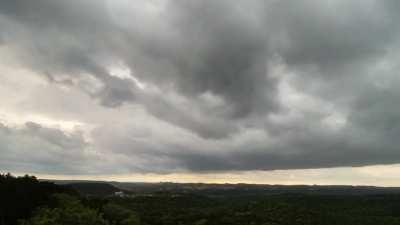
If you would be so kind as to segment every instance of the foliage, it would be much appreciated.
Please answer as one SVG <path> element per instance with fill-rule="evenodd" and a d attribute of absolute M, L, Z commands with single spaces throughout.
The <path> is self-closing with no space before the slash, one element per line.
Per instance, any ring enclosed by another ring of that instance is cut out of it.
<path fill-rule="evenodd" d="M 400 195 L 394 194 L 369 195 L 339 194 L 312 194 L 308 192 L 292 193 L 269 193 L 258 191 L 254 193 L 238 189 L 233 193 L 228 191 L 224 193 L 206 193 L 194 190 L 186 193 L 153 192 L 129 197 L 116 197 L 102 196 L 80 197 L 63 187 L 46 182 L 38 182 L 36 178 L 27 176 L 17 178 L 8 174 L 0 176 L 0 185 L 1 203 L 1 225 L 16 225 L 17 218 L 22 219 L 20 225 L 382 225 L 400 225 Z M 35 207 L 36 211 L 32 213 Z"/>
<path fill-rule="evenodd" d="M 299 194 L 295 195 L 282 194 L 278 195 L 273 195 L 235 196 L 230 195 L 214 197 L 188 194 L 177 197 L 173 195 L 148 196 L 129 198 L 116 198 L 110 199 L 108 204 L 115 204 L 136 211 L 143 224 L 152 225 L 379 225 L 400 225 L 400 196 L 396 195 L 362 195 L 358 196 L 344 195 L 336 196 Z"/>
<path fill-rule="evenodd" d="M 108 224 L 102 217 L 100 213 L 95 210 L 89 208 L 82 205 L 80 201 L 76 198 L 68 195 L 62 194 L 57 194 L 55 197 L 57 201 L 58 207 L 54 208 L 47 208 L 47 207 L 39 209 L 32 218 L 28 221 L 23 221 L 21 225 L 106 225 Z"/>
<path fill-rule="evenodd" d="M 0 174 L 0 225 L 16 225 L 18 219 L 25 219 L 31 216 L 34 209 L 40 206 L 49 206 L 53 204 L 51 197 L 53 193 L 68 193 L 72 195 L 76 195 L 76 192 L 66 187 L 61 186 L 48 182 L 38 181 L 35 177 L 26 175 L 22 177 L 15 177 L 10 174 Z"/>
<path fill-rule="evenodd" d="M 140 224 L 140 221 L 137 215 L 131 210 L 125 208 L 117 204 L 113 203 L 109 203 L 105 205 L 104 205 L 103 209 L 104 217 L 111 222 L 112 225 L 136 225 Z"/>

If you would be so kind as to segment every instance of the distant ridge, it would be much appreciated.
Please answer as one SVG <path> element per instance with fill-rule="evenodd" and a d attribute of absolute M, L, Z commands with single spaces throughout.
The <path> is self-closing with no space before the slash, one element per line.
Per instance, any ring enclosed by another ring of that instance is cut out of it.
<path fill-rule="evenodd" d="M 118 192 L 122 190 L 108 183 L 104 182 L 72 182 L 74 183 L 64 184 L 63 185 L 71 188 L 77 191 L 81 194 L 87 196 L 107 196 L 112 195 L 116 192 Z"/>
<path fill-rule="evenodd" d="M 337 185 L 277 185 L 255 184 L 247 184 L 243 183 L 235 184 L 189 183 L 183 183 L 161 182 L 157 183 L 135 182 L 94 181 L 76 180 L 53 180 L 51 181 L 57 184 L 70 186 L 84 195 L 110 195 L 116 192 L 121 191 L 138 194 L 143 193 L 168 192 L 171 193 L 194 193 L 208 195 L 230 195 L 277 194 L 308 194 L 331 195 L 370 195 L 393 194 L 400 194 L 400 187 L 387 187 L 365 186 Z"/>
<path fill-rule="evenodd" d="M 400 187 L 387 187 L 365 186 L 337 185 L 277 185 L 255 184 L 216 184 L 194 183 L 171 183 L 167 182 L 161 183 L 140 183 L 112 182 L 113 185 L 119 188 L 136 192 L 159 192 L 184 193 L 196 193 L 208 195 L 244 195 L 267 194 L 265 195 L 274 194 L 308 194 L 331 195 L 370 195 L 393 194 L 400 194 Z"/>

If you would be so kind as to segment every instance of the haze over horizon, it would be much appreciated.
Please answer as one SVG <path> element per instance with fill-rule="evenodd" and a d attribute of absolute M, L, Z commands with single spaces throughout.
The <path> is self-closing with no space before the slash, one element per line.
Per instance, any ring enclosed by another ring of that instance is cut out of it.
<path fill-rule="evenodd" d="M 0 0 L 0 172 L 36 174 L 40 177 L 102 179 L 125 181 L 150 181 L 305 184 L 342 184 L 388 186 L 400 186 L 398 175 L 400 171 L 400 28 L 400 2 L 393 0 L 331 0 L 323 1 L 301 0 L 297 1 L 255 0 L 235 2 L 227 0 L 146 0 Z"/>

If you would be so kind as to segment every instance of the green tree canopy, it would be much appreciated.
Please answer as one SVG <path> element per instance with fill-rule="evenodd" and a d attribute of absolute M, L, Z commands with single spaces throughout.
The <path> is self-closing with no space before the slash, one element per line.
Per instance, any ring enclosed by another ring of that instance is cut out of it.
<path fill-rule="evenodd" d="M 113 203 L 109 203 L 105 205 L 104 205 L 103 209 L 104 215 L 105 218 L 110 221 L 112 225 L 139 225 L 140 223 L 139 217 L 137 215 L 134 211 L 125 208 L 117 204 Z"/>
<path fill-rule="evenodd" d="M 39 209 L 30 220 L 24 221 L 21 222 L 21 225 L 108 225 L 107 221 L 103 219 L 101 214 L 95 210 L 86 207 L 82 205 L 80 201 L 75 197 L 64 194 L 58 194 L 54 196 L 56 197 L 58 203 L 58 207 L 54 208 L 47 208 L 47 207 Z"/>

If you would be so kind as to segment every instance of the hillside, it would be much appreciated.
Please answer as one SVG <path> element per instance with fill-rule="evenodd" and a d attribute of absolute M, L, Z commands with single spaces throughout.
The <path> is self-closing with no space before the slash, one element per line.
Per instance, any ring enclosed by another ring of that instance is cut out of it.
<path fill-rule="evenodd" d="M 74 183 L 64 184 L 64 185 L 73 189 L 77 191 L 81 194 L 85 196 L 107 196 L 112 195 L 116 192 L 118 192 L 122 190 L 108 183 L 102 182 L 76 182 L 78 183 Z"/>

